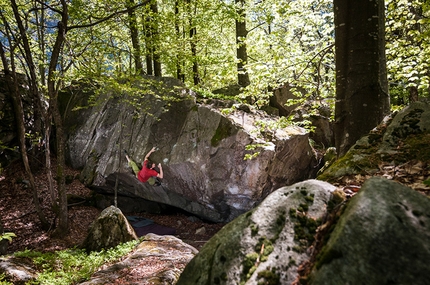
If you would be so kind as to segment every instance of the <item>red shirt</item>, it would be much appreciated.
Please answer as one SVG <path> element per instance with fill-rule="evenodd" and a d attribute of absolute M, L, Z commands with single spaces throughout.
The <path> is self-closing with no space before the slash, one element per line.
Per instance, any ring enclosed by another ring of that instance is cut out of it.
<path fill-rule="evenodd" d="M 148 181 L 149 178 L 155 176 L 155 178 L 158 174 L 158 172 L 153 169 L 151 169 L 147 168 L 147 164 L 148 160 L 145 160 L 142 168 L 139 172 L 137 177 L 141 182 L 145 182 Z"/>

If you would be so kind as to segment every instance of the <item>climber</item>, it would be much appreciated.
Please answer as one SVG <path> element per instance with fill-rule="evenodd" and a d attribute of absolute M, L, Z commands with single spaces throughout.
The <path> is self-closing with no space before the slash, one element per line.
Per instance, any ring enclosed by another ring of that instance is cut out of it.
<path fill-rule="evenodd" d="M 132 169 L 139 181 L 143 182 L 147 182 L 151 185 L 155 185 L 157 186 L 161 185 L 161 180 L 163 177 L 163 170 L 160 162 L 157 167 L 155 163 L 149 160 L 149 156 L 157 149 L 154 146 L 146 155 L 142 164 L 142 169 L 140 169 L 134 161 L 130 159 L 130 158 L 125 150 L 124 151 L 129 165 Z"/>

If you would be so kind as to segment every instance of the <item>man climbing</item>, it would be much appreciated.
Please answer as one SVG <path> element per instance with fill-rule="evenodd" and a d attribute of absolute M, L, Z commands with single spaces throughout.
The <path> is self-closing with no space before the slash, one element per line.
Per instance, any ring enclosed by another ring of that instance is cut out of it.
<path fill-rule="evenodd" d="M 134 161 L 130 159 L 126 151 L 124 150 L 129 165 L 132 169 L 138 179 L 142 182 L 147 182 L 151 185 L 157 185 L 155 186 L 161 185 L 161 180 L 163 177 L 163 170 L 160 162 L 156 168 L 156 164 L 150 161 L 149 157 L 156 149 L 154 146 L 146 155 L 142 164 L 142 169 L 140 169 Z"/>

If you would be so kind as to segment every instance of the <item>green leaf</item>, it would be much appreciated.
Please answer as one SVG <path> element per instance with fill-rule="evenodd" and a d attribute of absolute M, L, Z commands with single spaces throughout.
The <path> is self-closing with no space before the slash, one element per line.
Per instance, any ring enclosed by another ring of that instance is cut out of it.
<path fill-rule="evenodd" d="M 4 239 L 9 240 L 7 241 L 12 242 L 12 238 L 16 237 L 16 235 L 14 233 L 10 232 L 5 232 L 7 233 L 2 233 L 4 234 L 0 235 L 0 241 Z"/>

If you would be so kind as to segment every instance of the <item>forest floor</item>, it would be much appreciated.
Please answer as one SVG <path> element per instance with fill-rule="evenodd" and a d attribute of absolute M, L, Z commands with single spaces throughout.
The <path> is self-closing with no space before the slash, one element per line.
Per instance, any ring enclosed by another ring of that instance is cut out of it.
<path fill-rule="evenodd" d="M 42 230 L 35 210 L 33 205 L 32 196 L 24 170 L 20 163 L 13 163 L 0 174 L 0 213 L 5 232 L 13 232 L 16 236 L 8 247 L 8 254 L 26 249 L 44 252 L 61 250 L 71 248 L 78 245 L 85 239 L 90 225 L 99 215 L 102 210 L 94 207 L 79 205 L 69 206 L 69 234 L 63 239 L 54 238 L 50 236 L 51 231 Z M 174 213 L 167 215 L 157 215 L 145 213 L 123 213 L 133 215 L 139 215 L 152 220 L 156 223 L 176 230 L 175 236 L 199 250 L 212 236 L 222 228 L 225 224 L 209 223 L 202 221 L 195 221 L 183 213 Z M 411 161 L 396 167 L 381 167 L 381 171 L 373 176 L 382 176 L 410 187 L 428 196 L 430 195 L 430 187 L 422 184 L 430 175 L 430 166 L 420 161 Z M 34 174 L 36 183 L 39 193 L 39 200 L 47 217 L 51 221 L 56 221 L 50 208 L 50 194 L 48 190 L 46 171 L 40 171 Z M 332 184 L 343 190 L 347 195 L 352 196 L 360 189 L 362 183 L 371 176 L 355 175 L 341 178 Z M 75 178 L 72 183 L 68 185 L 68 193 L 83 197 L 91 196 L 91 190 L 86 187 Z M 68 168 L 65 175 L 78 177 L 79 172 Z M 205 228 L 205 232 L 201 234 L 196 233 L 197 229 Z M 55 174 L 55 163 L 52 170 Z M 140 270 L 138 274 L 144 274 Z M 136 276 L 127 276 L 131 278 Z"/>

